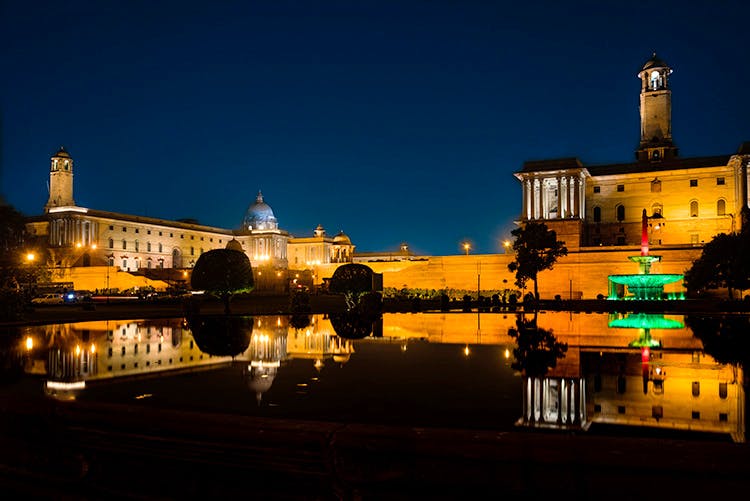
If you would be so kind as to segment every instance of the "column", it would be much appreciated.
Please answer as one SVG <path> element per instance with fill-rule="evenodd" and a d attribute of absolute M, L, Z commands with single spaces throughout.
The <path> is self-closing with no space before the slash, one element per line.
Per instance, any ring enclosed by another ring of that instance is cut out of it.
<path fill-rule="evenodd" d="M 562 183 L 562 179 L 559 174 L 557 177 L 557 218 L 560 219 L 563 217 L 563 200 Z"/>
<path fill-rule="evenodd" d="M 548 219 L 548 197 L 546 191 L 545 182 L 544 178 L 539 180 L 540 190 L 540 194 L 539 198 L 540 206 L 540 219 Z"/>
<path fill-rule="evenodd" d="M 558 393 L 557 404 L 558 408 L 557 423 L 559 425 L 563 424 L 563 400 L 567 390 L 565 383 L 565 379 L 560 379 L 558 386 Z"/>
<path fill-rule="evenodd" d="M 580 217 L 580 180 L 577 175 L 574 179 L 574 206 L 573 211 L 574 209 L 573 217 Z"/>
<path fill-rule="evenodd" d="M 528 198 L 528 180 L 523 178 L 522 183 L 522 209 L 523 219 L 529 219 Z"/>
<path fill-rule="evenodd" d="M 529 205 L 530 209 L 530 219 L 536 219 L 535 208 L 535 190 L 536 180 L 531 178 L 530 183 L 530 193 L 529 191 L 530 203 Z"/>

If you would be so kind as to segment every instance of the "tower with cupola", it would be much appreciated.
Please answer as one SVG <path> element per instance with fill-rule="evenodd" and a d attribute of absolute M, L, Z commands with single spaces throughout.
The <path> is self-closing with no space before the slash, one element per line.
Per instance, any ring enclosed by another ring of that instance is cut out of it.
<path fill-rule="evenodd" d="M 656 162 L 673 158 L 677 156 L 677 149 L 672 142 L 671 97 L 671 91 L 669 85 L 669 78 L 673 70 L 654 53 L 650 59 L 644 64 L 638 75 L 641 81 L 640 106 L 641 130 L 639 147 L 636 152 L 636 158 L 640 161 Z"/>
<path fill-rule="evenodd" d="M 62 207 L 75 206 L 75 202 L 73 196 L 73 159 L 63 146 L 51 157 L 49 187 L 49 197 L 45 207 L 46 212 L 55 207 Z"/>

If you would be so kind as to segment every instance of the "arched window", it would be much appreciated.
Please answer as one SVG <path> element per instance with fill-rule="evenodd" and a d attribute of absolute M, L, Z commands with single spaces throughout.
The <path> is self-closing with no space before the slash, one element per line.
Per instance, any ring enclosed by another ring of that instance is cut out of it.
<path fill-rule="evenodd" d="M 617 221 L 621 221 L 620 222 L 625 220 L 625 207 L 622 205 L 617 205 L 616 208 L 616 217 Z"/>
<path fill-rule="evenodd" d="M 661 76 L 657 70 L 651 72 L 650 77 L 650 86 L 651 90 L 657 90 L 660 88 L 661 84 Z"/>
<path fill-rule="evenodd" d="M 601 207 L 597 207 L 599 206 L 593 208 L 593 218 L 594 222 L 601 222 Z"/>
<path fill-rule="evenodd" d="M 716 207 L 717 216 L 725 216 L 726 214 L 726 203 L 724 199 L 719 199 L 717 202 L 717 209 Z"/>
<path fill-rule="evenodd" d="M 690 202 L 690 217 L 698 217 L 698 213 L 699 209 L 698 202 L 697 200 L 694 200 Z"/>

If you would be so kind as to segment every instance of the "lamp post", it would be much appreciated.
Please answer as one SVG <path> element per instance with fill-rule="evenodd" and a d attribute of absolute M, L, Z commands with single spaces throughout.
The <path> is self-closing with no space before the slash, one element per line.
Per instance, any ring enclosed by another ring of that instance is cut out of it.
<path fill-rule="evenodd" d="M 468 257 L 469 251 L 471 247 L 468 241 L 463 243 L 463 248 L 465 252 L 465 253 Z"/>
<path fill-rule="evenodd" d="M 507 254 L 508 254 L 509 250 L 511 247 L 511 242 L 508 240 L 504 240 L 503 243 L 504 253 Z"/>

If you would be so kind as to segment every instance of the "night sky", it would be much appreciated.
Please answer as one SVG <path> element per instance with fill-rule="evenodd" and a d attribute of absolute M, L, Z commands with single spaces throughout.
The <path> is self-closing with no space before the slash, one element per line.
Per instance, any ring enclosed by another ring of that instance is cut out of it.
<path fill-rule="evenodd" d="M 472 241 L 472 253 L 498 253 L 520 213 L 521 190 L 513 174 L 527 160 L 574 156 L 589 164 L 631 162 L 639 139 L 639 69 L 655 50 L 673 69 L 673 137 L 683 157 L 731 154 L 750 137 L 750 39 L 748 32 L 750 1 L 571 2 L 429 1 L 404 0 L 382 1 L 65 1 L 3 0 L 0 4 L 2 115 L 2 163 L 0 195 L 26 215 L 40 215 L 46 202 L 49 158 L 63 144 L 75 160 L 75 201 L 82 207 L 170 219 L 194 218 L 207 225 L 236 229 L 260 189 L 284 229 L 296 236 L 309 236 L 319 223 L 332 235 L 343 229 L 360 251 L 385 251 L 407 241 L 415 252 L 431 255 L 460 254 L 463 240 Z"/>

